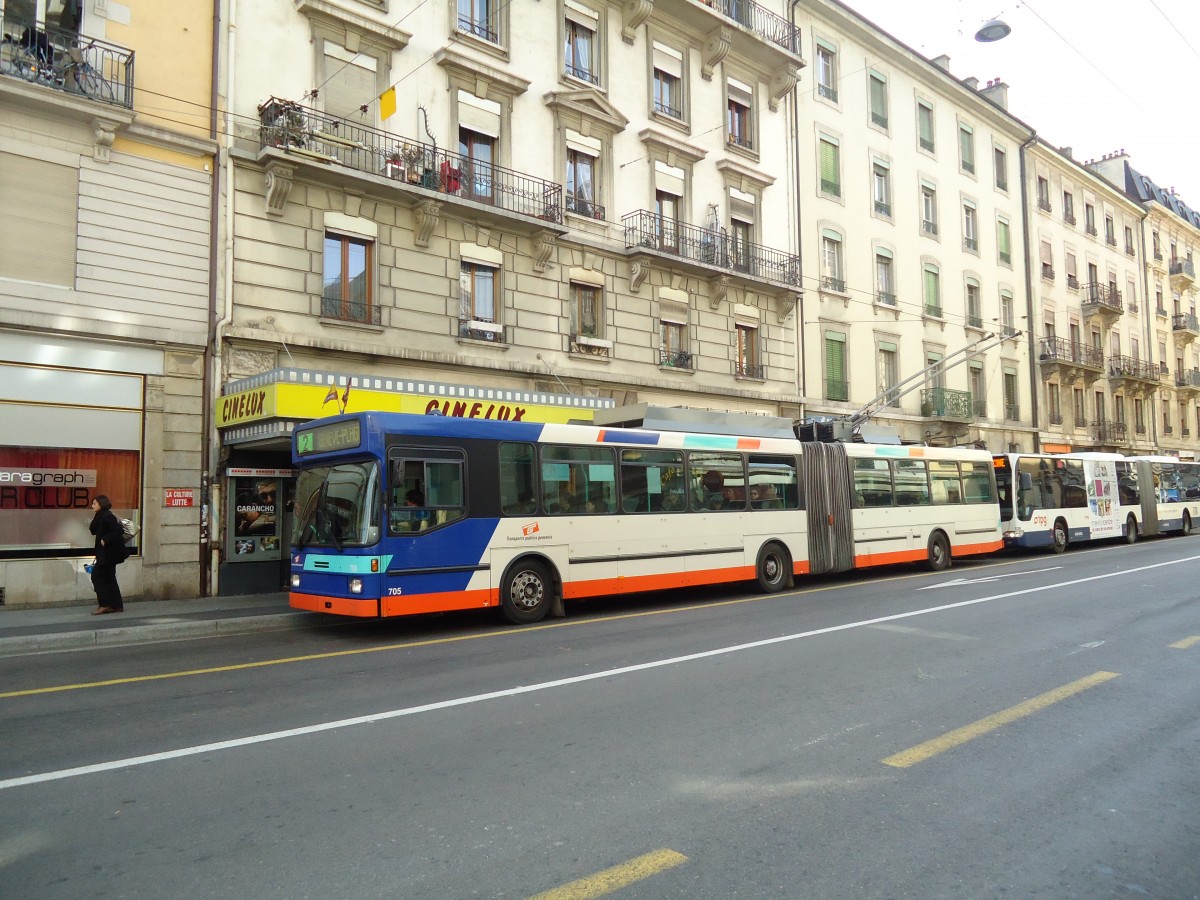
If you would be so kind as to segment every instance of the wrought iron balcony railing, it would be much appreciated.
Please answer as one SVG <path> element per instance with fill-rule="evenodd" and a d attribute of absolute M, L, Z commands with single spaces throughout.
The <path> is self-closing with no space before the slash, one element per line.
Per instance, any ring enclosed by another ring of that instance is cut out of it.
<path fill-rule="evenodd" d="M 1098 236 L 1098 230 L 1094 223 L 1089 223 L 1085 225 L 1085 232 L 1090 236 L 1094 237 Z"/>
<path fill-rule="evenodd" d="M 1058 363 L 1080 365 L 1099 370 L 1104 367 L 1104 355 L 1101 349 L 1078 342 L 1074 342 L 1061 337 L 1043 337 L 1039 343 L 1039 360 L 1044 363 Z"/>
<path fill-rule="evenodd" d="M 566 212 L 602 221 L 606 219 L 606 210 L 604 206 L 584 198 L 569 195 L 565 196 L 565 208 Z"/>
<path fill-rule="evenodd" d="M 276 148 L 314 162 L 339 166 L 371 174 L 382 174 L 407 185 L 491 206 L 496 209 L 562 223 L 562 185 L 409 139 L 274 97 L 260 106 L 260 148 Z"/>
<path fill-rule="evenodd" d="M 972 396 L 969 392 L 942 388 L 933 388 L 921 390 L 921 415 L 928 418 L 933 418 L 964 421 L 974 420 L 974 409 Z"/>
<path fill-rule="evenodd" d="M 981 315 L 968 313 L 966 320 L 966 327 L 977 329 L 983 329 L 983 320 Z"/>
<path fill-rule="evenodd" d="M 1019 421 L 1020 417 L 1020 409 L 1019 404 L 1009 403 L 1005 403 L 1005 421 Z"/>
<path fill-rule="evenodd" d="M 1049 199 L 1045 197 L 1039 197 L 1037 203 L 1039 209 L 1046 212 L 1051 212 L 1052 210 L 1051 204 Z"/>
<path fill-rule="evenodd" d="M 1200 321 L 1195 314 L 1189 313 L 1177 313 L 1172 315 L 1172 331 L 1183 332 L 1200 333 Z"/>
<path fill-rule="evenodd" d="M 963 241 L 964 250 L 975 252 L 978 250 L 978 243 L 977 238 L 965 237 Z"/>
<path fill-rule="evenodd" d="M 1116 247 L 1118 244 L 1117 240 L 1114 234 L 1108 233 L 1110 234 L 1106 234 L 1105 240 L 1107 245 L 1114 247 Z"/>
<path fill-rule="evenodd" d="M 784 285 L 800 286 L 801 280 L 799 256 L 745 241 L 736 241 L 724 232 L 701 228 L 673 220 L 646 210 L 638 210 L 622 217 L 626 249 L 642 248 L 676 256 L 696 263 L 736 272 Z"/>
<path fill-rule="evenodd" d="M 1180 370 L 1176 372 L 1176 386 L 1183 388 L 1193 388 L 1200 389 L 1200 369 L 1192 369 L 1188 370 Z"/>
<path fill-rule="evenodd" d="M 1169 263 L 1168 274 L 1173 278 L 1181 278 L 1189 283 L 1193 282 L 1195 278 L 1194 264 L 1192 259 L 1185 257 L 1172 257 Z"/>
<path fill-rule="evenodd" d="M 1160 380 L 1160 367 L 1152 362 L 1146 362 L 1134 357 L 1125 355 L 1114 355 L 1109 357 L 1109 378 L 1118 379 L 1125 378 L 1148 382 L 1156 382 Z"/>
<path fill-rule="evenodd" d="M 1076 275 L 1067 275 L 1067 285 L 1069 289 L 1077 289 L 1081 286 Z"/>
<path fill-rule="evenodd" d="M 701 0 L 705 5 L 714 9 L 740 24 L 763 39 L 795 54 L 800 53 L 800 28 L 792 25 L 784 18 L 770 11 L 751 0 Z"/>
<path fill-rule="evenodd" d="M 495 44 L 499 44 L 499 34 L 494 22 L 487 16 L 479 18 L 459 12 L 457 24 L 457 30 L 462 33 L 469 34 Z"/>
<path fill-rule="evenodd" d="M 1055 427 L 1062 426 L 1064 421 L 1061 412 L 1057 412 L 1048 414 L 1048 424 Z"/>
<path fill-rule="evenodd" d="M 1053 266 L 1049 264 L 1043 263 L 1041 267 L 1041 277 L 1045 280 L 1053 281 L 1055 277 L 1055 272 Z"/>
<path fill-rule="evenodd" d="M 1120 291 L 1101 283 L 1091 282 L 1083 285 L 1082 292 L 1082 301 L 1085 306 L 1094 306 L 1109 311 L 1119 313 L 1123 312 L 1122 296 Z"/>
<path fill-rule="evenodd" d="M 936 222 L 929 220 L 922 220 L 922 231 L 923 233 L 936 236 L 938 233 L 938 227 Z"/>
<path fill-rule="evenodd" d="M 594 70 L 567 62 L 565 65 L 565 70 L 566 74 L 572 77 L 589 83 L 593 85 L 599 85 L 599 74 Z"/>
<path fill-rule="evenodd" d="M 897 295 L 893 293 L 885 291 L 878 291 L 876 295 L 876 300 L 880 305 L 897 306 Z"/>
<path fill-rule="evenodd" d="M 1092 423 L 1094 439 L 1099 442 L 1109 444 L 1124 444 L 1127 439 L 1127 426 L 1125 422 L 1100 419 Z"/>
<path fill-rule="evenodd" d="M 1077 223 L 1076 218 L 1074 214 L 1070 212 L 1064 212 L 1063 217 L 1063 222 L 1074 227 Z"/>
<path fill-rule="evenodd" d="M 0 15 L 0 74 L 22 79 L 49 89 L 77 95 L 115 106 L 132 109 L 134 97 L 134 50 L 52 26 L 36 28 L 16 16 L 14 4 L 10 3 L 9 16 Z"/>
<path fill-rule="evenodd" d="M 844 279 L 824 274 L 821 278 L 821 289 L 832 291 L 838 293 L 846 293 L 846 283 Z"/>
<path fill-rule="evenodd" d="M 734 374 L 739 378 L 764 379 L 765 375 L 765 368 L 763 364 L 751 361 L 739 361 L 734 363 Z"/>
<path fill-rule="evenodd" d="M 887 202 L 876 200 L 874 203 L 874 208 L 875 212 L 883 216 L 890 217 L 891 215 L 891 205 Z"/>
<path fill-rule="evenodd" d="M 350 322 L 377 326 L 381 324 L 381 310 L 378 305 L 365 301 L 342 300 L 338 297 L 323 296 L 321 300 L 321 317 L 346 322 Z"/>
<path fill-rule="evenodd" d="M 690 370 L 693 368 L 692 355 L 689 351 L 673 350 L 662 348 L 660 352 L 659 362 L 660 366 Z"/>
<path fill-rule="evenodd" d="M 654 108 L 655 112 L 665 115 L 673 119 L 682 120 L 683 116 L 682 109 L 661 100 L 656 99 L 654 102 Z"/>

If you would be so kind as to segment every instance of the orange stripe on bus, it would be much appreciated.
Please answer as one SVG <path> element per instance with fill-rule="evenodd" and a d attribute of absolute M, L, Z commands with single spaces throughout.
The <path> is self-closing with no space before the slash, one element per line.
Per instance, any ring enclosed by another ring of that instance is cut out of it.
<path fill-rule="evenodd" d="M 761 448 L 761 440 L 752 438 L 739 438 L 737 442 L 737 449 L 742 450 L 755 450 Z"/>
<path fill-rule="evenodd" d="M 498 605 L 498 592 L 485 588 L 472 590 L 430 593 L 406 596 L 402 595 L 386 596 L 381 599 L 382 615 L 386 616 L 409 615 L 447 611 L 479 609 Z"/>
<path fill-rule="evenodd" d="M 291 608 L 315 612 L 329 613 L 346 616 L 375 618 L 379 616 L 379 602 L 372 598 L 356 599 L 292 592 L 289 595 L 289 604 Z"/>

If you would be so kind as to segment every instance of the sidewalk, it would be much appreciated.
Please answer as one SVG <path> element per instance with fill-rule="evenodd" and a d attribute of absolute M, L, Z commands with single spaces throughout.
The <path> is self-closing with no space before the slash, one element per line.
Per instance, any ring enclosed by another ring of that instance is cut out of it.
<path fill-rule="evenodd" d="M 292 610 L 288 605 L 286 592 L 264 594 L 161 601 L 147 600 L 127 602 L 123 613 L 98 616 L 91 615 L 95 605 L 23 609 L 0 607 L 0 656 L 51 650 L 92 648 L 140 642 L 312 627 L 330 624 L 332 618 L 316 613 Z"/>

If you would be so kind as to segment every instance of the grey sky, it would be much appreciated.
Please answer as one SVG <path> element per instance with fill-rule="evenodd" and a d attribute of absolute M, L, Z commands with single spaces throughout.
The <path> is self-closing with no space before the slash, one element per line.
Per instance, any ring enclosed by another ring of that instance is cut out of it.
<path fill-rule="evenodd" d="M 1075 159 L 1081 162 L 1124 148 L 1134 168 L 1165 188 L 1175 187 L 1182 200 L 1200 210 L 1200 101 L 1195 80 L 1200 70 L 1200 4 L 1192 0 L 1020 0 L 842 0 L 848 6 L 927 58 L 949 54 L 951 72 L 958 78 L 976 76 L 982 84 L 998 76 L 1009 85 L 1009 109 L 1053 146 L 1072 146 Z M 1013 27 L 1009 37 L 988 45 L 972 39 L 981 23 L 997 16 Z"/>

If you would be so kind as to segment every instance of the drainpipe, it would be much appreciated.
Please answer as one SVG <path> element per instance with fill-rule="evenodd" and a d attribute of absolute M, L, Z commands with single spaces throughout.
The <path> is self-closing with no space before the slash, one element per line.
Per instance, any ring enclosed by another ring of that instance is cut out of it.
<path fill-rule="evenodd" d="M 219 234 L 219 202 L 222 188 L 220 151 L 219 144 L 213 159 L 210 201 L 210 213 L 208 314 L 207 318 L 209 325 L 203 358 L 201 434 L 203 445 L 200 493 L 201 517 L 198 552 L 199 574 L 199 595 L 203 597 L 212 596 L 211 576 L 211 474 L 213 461 L 214 350 L 217 301 Z M 219 137 L 218 119 L 220 46 L 221 29 L 220 0 L 214 0 L 212 32 L 212 54 L 210 96 L 210 138 L 216 145 Z"/>
<path fill-rule="evenodd" d="M 801 175 L 799 157 L 799 81 L 790 96 L 790 138 L 793 160 L 794 178 L 797 262 L 800 274 L 799 296 L 796 311 L 800 373 L 799 390 L 801 399 L 807 396 L 807 379 L 805 325 L 804 311 L 803 258 L 803 246 L 801 228 L 802 217 L 801 194 Z M 801 0 L 790 0 L 789 11 L 789 23 L 795 28 L 795 10 Z"/>
<path fill-rule="evenodd" d="M 1141 269 L 1143 292 L 1146 314 L 1142 316 L 1143 322 L 1143 338 L 1148 359 L 1151 346 L 1151 315 L 1149 311 L 1149 304 L 1150 298 L 1149 287 L 1148 262 L 1149 258 L 1146 245 L 1146 228 L 1149 217 L 1149 210 L 1142 206 L 1142 214 L 1139 226 L 1139 240 L 1142 264 Z M 1137 423 L 1136 412 L 1136 398 L 1131 398 L 1134 402 L 1135 408 L 1127 411 L 1133 415 L 1133 423 L 1134 429 L 1133 440 L 1137 441 L 1136 427 Z"/>
<path fill-rule="evenodd" d="M 1032 131 L 1029 139 L 1020 146 L 1019 155 L 1023 241 L 1026 274 L 1025 279 L 1029 382 L 1031 386 L 1031 415 L 1034 428 L 1033 437 L 1033 452 L 1040 451 L 1040 434 L 1039 413 L 1040 377 L 1037 355 L 1033 301 L 1032 265 L 1030 252 L 1030 222 L 1027 216 L 1030 210 L 1026 176 L 1027 172 L 1026 159 L 1027 149 L 1037 141 L 1037 131 Z"/>

